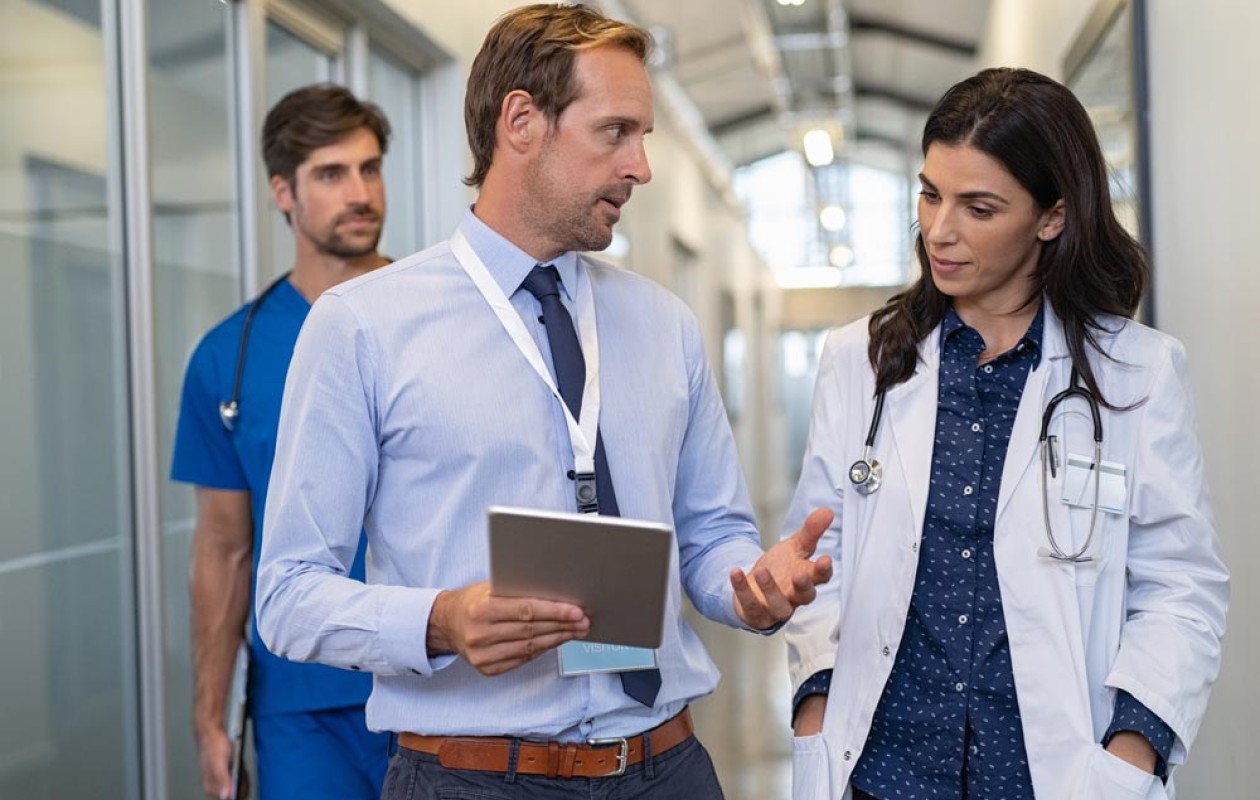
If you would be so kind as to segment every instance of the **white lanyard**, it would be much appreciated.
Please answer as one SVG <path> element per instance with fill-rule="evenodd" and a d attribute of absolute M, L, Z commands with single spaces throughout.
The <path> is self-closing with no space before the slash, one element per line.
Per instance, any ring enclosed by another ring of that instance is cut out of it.
<path fill-rule="evenodd" d="M 569 411 L 548 369 L 536 342 L 527 330 L 521 317 L 470 245 L 461 231 L 455 231 L 449 242 L 453 254 L 474 283 L 515 344 L 558 401 L 565 417 L 575 464 L 575 473 L 594 476 L 594 445 L 597 433 L 600 402 L 599 379 L 599 352 L 593 295 L 589 279 L 577 279 L 576 296 L 577 325 L 586 367 L 586 376 L 580 412 L 580 424 Z"/>

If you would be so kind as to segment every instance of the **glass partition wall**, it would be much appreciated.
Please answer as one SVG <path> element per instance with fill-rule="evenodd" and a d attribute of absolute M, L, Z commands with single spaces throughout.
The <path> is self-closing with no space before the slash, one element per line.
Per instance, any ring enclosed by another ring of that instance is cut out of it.
<path fill-rule="evenodd" d="M 149 3 L 148 91 L 152 208 L 156 397 L 163 610 L 167 635 L 163 637 L 163 685 L 168 797 L 189 800 L 203 799 L 193 734 L 191 637 L 189 631 L 188 565 L 195 513 L 193 492 L 167 480 L 185 363 L 200 335 L 239 304 L 242 288 L 235 222 L 239 206 L 234 178 L 233 103 L 229 6 L 197 0 L 164 0 Z"/>
<path fill-rule="evenodd" d="M 192 489 L 166 480 L 185 362 L 202 334 L 244 300 L 242 289 L 290 266 L 291 256 L 267 252 L 266 241 L 242 242 L 249 207 L 270 206 L 259 176 L 257 130 L 242 131 L 246 98 L 257 97 L 263 109 L 292 87 L 319 80 L 354 81 L 390 113 L 398 156 L 385 237 L 398 257 L 424 244 L 415 211 L 420 190 L 418 102 L 427 67 L 446 57 L 378 0 L 243 3 L 196 0 L 0 0 L 0 278 L 6 290 L 0 294 L 0 798 L 201 799 L 191 719 L 192 675 L 187 575 L 195 511 Z M 350 75 L 336 38 L 362 43 L 361 75 Z M 319 8 L 321 38 L 299 24 L 305 10 Z M 292 247 L 282 219 L 273 212 L 274 241 Z M 242 253 L 261 266 L 247 276 Z"/>
<path fill-rule="evenodd" d="M 136 635 L 134 629 L 125 283 L 118 132 L 110 117 L 118 96 L 106 26 L 112 21 L 99 3 L 64 0 L 0 0 L 0 119 L 0 283 L 0 441 L 0 797 L 128 798 L 138 794 L 139 742 L 135 720 Z"/>

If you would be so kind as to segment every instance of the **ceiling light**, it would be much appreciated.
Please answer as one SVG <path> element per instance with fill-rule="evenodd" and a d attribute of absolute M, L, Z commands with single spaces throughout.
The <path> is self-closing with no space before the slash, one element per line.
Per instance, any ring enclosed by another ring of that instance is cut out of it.
<path fill-rule="evenodd" d="M 832 288 L 840 286 L 842 277 L 839 269 L 829 266 L 817 266 L 813 267 L 788 267 L 775 270 L 775 280 L 778 287 L 782 289 L 801 289 Z"/>
<path fill-rule="evenodd" d="M 818 167 L 829 165 L 834 159 L 834 151 L 830 135 L 825 129 L 814 129 L 805 133 L 803 137 L 803 146 L 806 159 L 811 166 Z"/>
<path fill-rule="evenodd" d="M 847 220 L 845 212 L 843 208 L 837 205 L 832 204 L 822 208 L 819 215 L 821 225 L 826 230 L 832 232 L 839 232 L 845 228 Z"/>
<path fill-rule="evenodd" d="M 836 267 L 842 269 L 851 266 L 854 261 L 854 254 L 851 248 L 846 245 L 836 245 L 829 251 L 829 261 Z"/>

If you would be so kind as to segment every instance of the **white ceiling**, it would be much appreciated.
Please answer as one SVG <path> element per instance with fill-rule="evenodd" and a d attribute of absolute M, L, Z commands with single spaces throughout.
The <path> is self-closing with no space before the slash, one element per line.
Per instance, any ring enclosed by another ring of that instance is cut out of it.
<path fill-rule="evenodd" d="M 988 20 L 991 0 L 805 0 L 800 6 L 783 6 L 776 0 L 624 0 L 623 5 L 635 20 L 656 32 L 668 65 L 731 160 L 738 165 L 793 146 L 802 126 L 824 124 L 843 126 L 845 140 L 858 149 L 878 147 L 900 152 L 915 150 L 924 116 L 945 89 L 977 70 L 976 52 Z"/>

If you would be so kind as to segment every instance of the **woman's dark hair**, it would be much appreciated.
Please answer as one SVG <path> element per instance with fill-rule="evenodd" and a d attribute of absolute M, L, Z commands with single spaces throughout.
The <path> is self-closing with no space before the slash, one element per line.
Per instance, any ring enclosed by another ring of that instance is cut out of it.
<path fill-rule="evenodd" d="M 1101 353 L 1096 337 L 1103 315 L 1132 317 L 1142 297 L 1149 272 L 1146 254 L 1134 238 L 1120 225 L 1112 210 L 1106 168 L 1094 128 L 1084 108 L 1067 88 L 1043 75 L 1024 69 L 996 68 L 983 71 L 949 89 L 929 115 L 921 141 L 924 155 L 933 143 L 974 148 L 999 161 L 1045 211 L 1062 198 L 1064 205 L 1064 227 L 1059 236 L 1043 244 L 1027 303 L 1043 293 L 1062 321 L 1070 356 L 1087 388 L 1105 404 L 1086 354 L 1087 345 Z M 952 301 L 935 286 L 921 231 L 916 233 L 915 249 L 922 271 L 917 281 L 870 316 L 868 356 L 876 374 L 876 392 L 883 392 L 908 379 L 914 372 L 920 343 L 939 323 Z"/>

